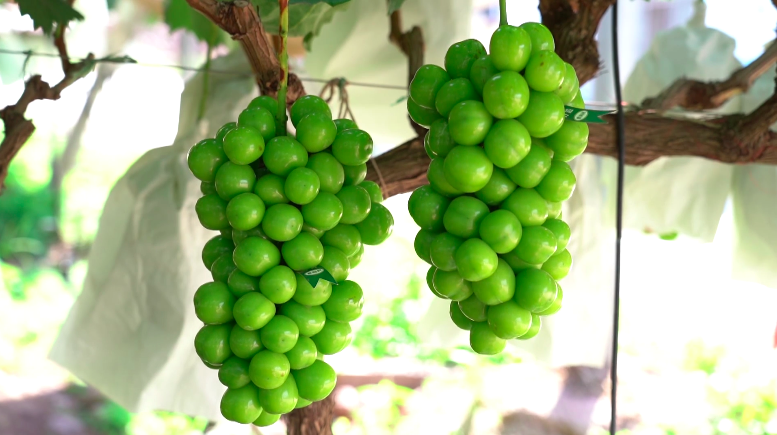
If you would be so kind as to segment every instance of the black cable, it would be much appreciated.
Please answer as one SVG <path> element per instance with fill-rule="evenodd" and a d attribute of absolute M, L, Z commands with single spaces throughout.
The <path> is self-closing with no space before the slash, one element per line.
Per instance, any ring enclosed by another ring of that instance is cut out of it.
<path fill-rule="evenodd" d="M 617 427 L 617 374 L 618 352 L 619 322 L 621 246 L 623 211 L 623 202 L 625 159 L 625 125 L 624 110 L 622 102 L 618 47 L 618 8 L 617 0 L 612 5 L 612 55 L 614 84 L 617 106 L 617 114 L 616 137 L 618 150 L 617 190 L 616 209 L 616 227 L 615 272 L 613 318 L 611 364 L 610 368 L 611 396 L 611 408 L 610 435 L 615 435 Z"/>

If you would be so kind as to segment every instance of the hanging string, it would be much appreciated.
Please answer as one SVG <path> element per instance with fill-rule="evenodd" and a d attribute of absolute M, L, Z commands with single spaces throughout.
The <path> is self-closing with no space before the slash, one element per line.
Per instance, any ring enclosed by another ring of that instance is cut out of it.
<path fill-rule="evenodd" d="M 623 202 L 625 159 L 625 120 L 622 102 L 618 46 L 618 5 L 616 0 L 612 7 L 612 50 L 614 85 L 617 104 L 617 113 L 616 136 L 618 151 L 617 189 L 616 210 L 615 273 L 613 317 L 610 382 L 611 386 L 611 416 L 609 431 L 611 435 L 615 435 L 617 430 L 617 370 L 618 356 L 620 285 L 621 248 L 623 210 Z"/>
<path fill-rule="evenodd" d="M 355 117 L 351 109 L 346 85 L 351 84 L 344 78 L 333 78 L 327 82 L 320 92 L 319 96 L 330 104 L 337 90 L 340 102 L 337 118 L 344 118 L 348 117 L 356 123 Z M 382 192 L 382 197 L 386 200 L 388 192 L 386 183 L 382 173 L 375 159 L 371 157 L 369 160 L 378 177 Z"/>
<path fill-rule="evenodd" d="M 168 64 L 142 63 L 135 60 L 127 56 L 116 57 L 110 56 L 104 58 L 96 59 L 95 63 L 117 63 L 145 67 L 168 68 L 192 72 L 205 72 L 206 68 L 191 67 L 182 65 Z M 10 50 L 0 48 L 0 53 L 4 54 L 17 55 L 29 57 L 46 57 L 59 58 L 60 56 L 54 53 L 36 52 L 29 50 Z M 353 86 L 407 91 L 407 86 L 360 82 L 347 81 L 348 85 Z M 255 74 L 232 71 L 212 69 L 206 69 L 209 74 L 216 74 L 231 75 L 236 77 L 251 78 L 255 77 Z M 325 79 L 306 77 L 298 77 L 302 82 L 328 83 L 330 79 Z M 74 58 L 70 58 L 71 62 L 75 63 L 82 59 Z"/>

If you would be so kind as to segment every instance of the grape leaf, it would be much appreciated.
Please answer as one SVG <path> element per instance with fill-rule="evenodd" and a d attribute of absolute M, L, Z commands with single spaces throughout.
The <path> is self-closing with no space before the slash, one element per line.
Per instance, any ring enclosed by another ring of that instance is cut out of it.
<path fill-rule="evenodd" d="M 226 33 L 197 11 L 190 7 L 186 0 L 166 0 L 166 4 L 164 16 L 165 23 L 169 26 L 171 31 L 182 29 L 192 32 L 198 39 L 212 46 L 216 45 L 224 41 L 226 37 Z"/>
<path fill-rule="evenodd" d="M 388 14 L 390 15 L 394 12 L 400 9 L 405 0 L 389 0 L 388 7 Z"/>
<path fill-rule="evenodd" d="M 21 14 L 30 16 L 33 21 L 34 29 L 41 28 L 46 35 L 51 34 L 54 28 L 54 23 L 65 27 L 68 22 L 75 20 L 84 20 L 83 15 L 78 12 L 63 0 L 17 0 Z"/>
<path fill-rule="evenodd" d="M 107 6 L 109 10 L 113 10 L 115 8 L 118 1 L 119 0 L 106 0 Z"/>
<path fill-rule="evenodd" d="M 334 14 L 348 7 L 348 0 L 319 0 L 315 2 L 311 0 L 295 0 L 289 7 L 289 36 L 303 36 L 307 48 L 312 39 L 317 36 L 324 25 L 332 20 Z M 258 7 L 262 22 L 266 31 L 272 34 L 278 34 L 279 18 L 278 2 L 274 0 L 253 0 L 254 4 Z"/>

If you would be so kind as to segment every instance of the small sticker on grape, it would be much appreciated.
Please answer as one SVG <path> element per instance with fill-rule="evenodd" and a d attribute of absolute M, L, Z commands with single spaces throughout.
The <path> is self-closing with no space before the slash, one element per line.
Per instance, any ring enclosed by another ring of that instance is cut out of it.
<path fill-rule="evenodd" d="M 565 106 L 565 118 L 576 122 L 595 123 L 605 123 L 607 122 L 599 117 L 613 113 L 615 111 L 606 111 L 586 109 L 581 109 L 568 106 Z"/>
<path fill-rule="evenodd" d="M 308 270 L 302 273 L 303 277 L 309 282 L 311 286 L 315 288 L 320 280 L 322 279 L 336 285 L 338 284 L 334 277 L 326 269 L 319 267 Z"/>

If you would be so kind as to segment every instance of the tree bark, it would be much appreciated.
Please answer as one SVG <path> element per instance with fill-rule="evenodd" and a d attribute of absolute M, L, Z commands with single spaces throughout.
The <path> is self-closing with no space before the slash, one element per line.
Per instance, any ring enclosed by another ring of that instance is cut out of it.
<path fill-rule="evenodd" d="M 332 395 L 321 401 L 315 402 L 304 408 L 297 409 L 284 416 L 284 421 L 287 427 L 287 435 L 332 435 L 332 423 L 335 404 L 334 395 Z"/>

